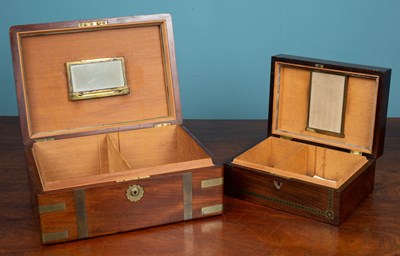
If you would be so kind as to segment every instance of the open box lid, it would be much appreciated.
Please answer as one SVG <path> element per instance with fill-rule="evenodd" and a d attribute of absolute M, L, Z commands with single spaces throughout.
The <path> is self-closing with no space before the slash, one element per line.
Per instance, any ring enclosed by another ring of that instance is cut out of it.
<path fill-rule="evenodd" d="M 29 145 L 37 140 L 55 139 L 157 126 L 168 124 L 182 124 L 182 119 L 171 16 L 167 14 L 152 15 L 103 19 L 14 26 L 10 30 L 11 44 L 19 112 L 24 145 Z"/>
<path fill-rule="evenodd" d="M 285 55 L 272 56 L 271 67 L 271 79 L 268 134 L 291 138 L 306 142 L 337 148 L 346 149 L 358 154 L 364 154 L 377 158 L 383 154 L 391 70 L 384 68 L 357 65 Z"/>

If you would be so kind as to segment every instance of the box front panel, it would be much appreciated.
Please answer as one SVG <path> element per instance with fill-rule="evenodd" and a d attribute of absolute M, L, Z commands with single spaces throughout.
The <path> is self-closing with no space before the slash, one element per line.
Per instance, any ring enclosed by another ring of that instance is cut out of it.
<path fill-rule="evenodd" d="M 318 220 L 329 223 L 336 223 L 339 217 L 335 201 L 335 197 L 337 196 L 336 189 L 320 186 L 283 178 L 269 174 L 245 168 L 241 168 L 234 166 L 227 166 L 225 176 L 230 185 L 226 189 L 227 194 L 242 199 L 255 203 Z"/>
<path fill-rule="evenodd" d="M 156 177 L 118 183 L 111 185 L 91 187 L 62 192 L 53 192 L 41 194 L 39 198 L 39 210 L 43 243 L 48 244 L 80 239 L 149 227 L 221 214 L 223 210 L 223 172 L 221 166 L 196 169 L 186 172 L 173 173 Z"/>
<path fill-rule="evenodd" d="M 85 190 L 85 199 L 88 235 L 93 236 L 112 233 L 158 225 L 182 220 L 184 208 L 183 205 L 183 187 L 184 182 L 182 177 L 165 177 L 153 179 L 147 179 L 118 184 L 113 186 L 94 188 Z M 134 195 L 131 193 L 138 193 L 138 196 L 131 201 L 128 197 Z M 129 190 L 136 188 L 141 191 L 135 192 Z M 140 193 L 143 193 L 140 199 Z"/>

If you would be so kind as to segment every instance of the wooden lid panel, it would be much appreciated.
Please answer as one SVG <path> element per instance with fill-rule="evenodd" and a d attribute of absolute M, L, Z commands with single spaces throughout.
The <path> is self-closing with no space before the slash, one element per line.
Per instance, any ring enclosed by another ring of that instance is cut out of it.
<path fill-rule="evenodd" d="M 100 132 L 116 130 L 160 122 L 181 122 L 181 116 L 173 40 L 170 15 L 154 15 L 152 16 L 140 16 L 140 22 L 135 22 L 133 18 L 119 20 L 120 23 L 90 28 L 77 28 L 75 23 L 71 29 L 46 28 L 55 25 L 45 24 L 41 25 L 39 29 L 30 30 L 31 26 L 14 28 L 18 45 L 18 55 L 20 74 L 20 88 L 18 93 L 23 103 L 19 102 L 20 112 L 26 112 L 26 134 L 29 139 L 67 135 L 89 132 Z M 71 101 L 69 97 L 69 90 L 66 63 L 75 61 L 115 57 L 123 57 L 125 64 L 125 74 L 130 93 L 126 95 L 94 99 Z M 60 22 L 60 27 L 66 24 Z"/>
<path fill-rule="evenodd" d="M 373 155 L 377 153 L 375 146 L 379 145 L 376 139 L 376 127 L 382 126 L 382 121 L 380 107 L 387 108 L 387 103 L 387 99 L 383 102 L 386 106 L 381 106 L 383 96 L 382 91 L 388 91 L 387 85 L 383 85 L 381 76 L 386 72 L 373 69 L 369 71 L 339 65 L 333 66 L 321 64 L 321 60 L 297 62 L 287 58 L 278 56 L 273 58 L 273 68 L 271 82 L 273 86 L 271 90 L 272 95 L 270 105 L 270 126 L 269 133 L 277 135 L 290 137 L 304 141 L 361 152 Z M 339 74 L 345 76 L 347 80 L 346 87 L 345 106 L 343 116 L 343 136 L 334 136 L 330 134 L 315 132 L 308 129 L 308 121 L 310 98 L 311 76 L 313 71 Z M 390 70 L 386 71 L 390 78 Z"/>

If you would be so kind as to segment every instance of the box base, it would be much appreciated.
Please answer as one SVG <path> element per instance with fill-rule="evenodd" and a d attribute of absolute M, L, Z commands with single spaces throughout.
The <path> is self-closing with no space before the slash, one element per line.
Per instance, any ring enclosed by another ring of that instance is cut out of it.
<path fill-rule="evenodd" d="M 44 192 L 34 195 L 38 210 L 43 244 L 51 244 L 139 229 L 188 220 L 206 217 L 221 214 L 223 210 L 223 167 L 208 167 L 155 176 L 141 180 L 136 180 L 111 184 L 99 184 L 93 186 Z M 141 197 L 136 200 L 130 200 L 130 195 L 135 195 L 135 188 L 140 189 Z"/>
<path fill-rule="evenodd" d="M 373 190 L 376 160 L 369 160 L 356 174 L 338 189 L 332 188 L 297 180 L 285 178 L 264 172 L 244 167 L 240 167 L 235 165 L 225 165 L 225 194 L 240 199 L 287 212 L 335 225 L 340 225 L 354 210 L 367 195 Z"/>

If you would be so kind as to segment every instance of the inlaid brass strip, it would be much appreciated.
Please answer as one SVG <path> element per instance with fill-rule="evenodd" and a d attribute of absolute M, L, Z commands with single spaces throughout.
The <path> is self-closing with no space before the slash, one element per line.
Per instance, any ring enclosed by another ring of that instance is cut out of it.
<path fill-rule="evenodd" d="M 43 243 L 47 243 L 53 241 L 65 239 L 67 239 L 69 235 L 68 232 L 69 231 L 62 231 L 58 232 L 42 234 L 42 239 Z"/>
<path fill-rule="evenodd" d="M 202 180 L 201 183 L 201 187 L 202 189 L 216 186 L 219 186 L 223 184 L 223 178 L 221 177 L 217 178 L 205 180 Z"/>
<path fill-rule="evenodd" d="M 76 220 L 77 224 L 78 238 L 87 238 L 88 236 L 87 218 L 86 213 L 86 209 L 85 190 L 83 189 L 77 189 L 79 190 L 74 190 L 74 195 L 76 211 Z"/>
<path fill-rule="evenodd" d="M 65 209 L 65 204 L 63 201 L 62 203 L 58 203 L 49 205 L 42 205 L 38 206 L 38 208 L 39 214 L 50 213 L 60 211 L 64 211 Z"/>
<path fill-rule="evenodd" d="M 203 215 L 210 214 L 218 212 L 222 212 L 223 210 L 223 204 L 219 204 L 211 206 L 201 208 L 201 214 Z"/>
<path fill-rule="evenodd" d="M 184 220 L 187 220 L 192 219 L 192 173 L 190 172 L 188 173 L 184 173 L 183 176 L 183 192 Z"/>
<path fill-rule="evenodd" d="M 241 191 L 241 193 L 261 199 L 267 201 L 284 205 L 285 206 L 293 208 L 300 210 L 306 211 L 315 215 L 323 216 L 328 219 L 334 219 L 333 202 L 333 190 L 329 189 L 328 192 L 328 209 L 324 210 L 321 210 L 316 208 L 305 206 L 301 204 L 296 203 L 289 201 L 284 200 L 270 196 L 264 195 L 249 191 Z"/>

